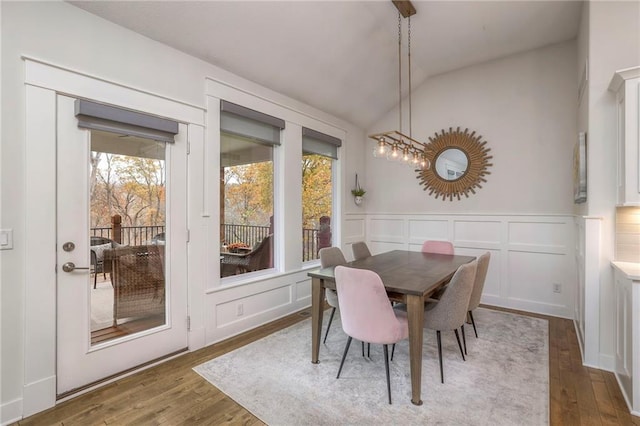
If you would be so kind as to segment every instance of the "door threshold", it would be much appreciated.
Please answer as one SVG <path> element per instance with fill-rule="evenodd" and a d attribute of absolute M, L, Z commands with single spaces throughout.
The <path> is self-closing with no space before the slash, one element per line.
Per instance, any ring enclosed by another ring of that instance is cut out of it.
<path fill-rule="evenodd" d="M 61 394 L 56 395 L 56 404 L 76 397 L 116 381 L 123 378 L 139 372 L 157 365 L 188 352 L 188 347 L 186 347 L 173 352 L 120 372 L 77 388 L 70 390 Z"/>

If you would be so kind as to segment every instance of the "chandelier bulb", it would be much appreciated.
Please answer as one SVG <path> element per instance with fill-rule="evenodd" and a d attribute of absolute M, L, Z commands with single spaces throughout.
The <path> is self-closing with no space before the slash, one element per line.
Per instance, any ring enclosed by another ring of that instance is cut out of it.
<path fill-rule="evenodd" d="M 405 163 L 411 163 L 412 159 L 412 155 L 407 147 L 406 146 L 403 150 L 402 161 Z"/>
<path fill-rule="evenodd" d="M 373 152 L 374 157 L 379 158 L 387 157 L 388 151 L 384 138 L 379 138 L 378 143 L 374 149 Z"/>
<path fill-rule="evenodd" d="M 392 147 L 387 156 L 387 158 L 391 161 L 396 161 L 400 159 L 401 153 L 400 155 L 400 150 L 397 143 L 394 143 Z"/>

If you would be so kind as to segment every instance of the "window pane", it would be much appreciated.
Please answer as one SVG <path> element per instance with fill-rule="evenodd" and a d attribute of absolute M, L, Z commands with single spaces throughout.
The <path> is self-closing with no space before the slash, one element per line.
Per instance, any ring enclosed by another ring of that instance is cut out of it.
<path fill-rule="evenodd" d="M 332 170 L 333 160 L 326 156 L 311 154 L 305 154 L 302 158 L 302 181 L 303 245 L 303 262 L 319 259 L 318 252 L 320 248 L 332 246 L 332 236 L 331 227 L 333 204 L 332 179 Z"/>
<path fill-rule="evenodd" d="M 165 265 L 164 251 L 166 210 L 166 186 L 165 143 L 146 139 L 93 130 L 91 134 L 90 183 L 90 245 L 91 293 L 91 343 L 95 344 L 166 324 Z"/>
<path fill-rule="evenodd" d="M 272 268 L 273 264 L 273 221 L 274 167 L 273 160 L 275 145 L 265 145 L 254 139 L 224 132 L 221 132 L 221 218 L 220 240 L 221 246 L 221 277 L 237 275 Z"/>

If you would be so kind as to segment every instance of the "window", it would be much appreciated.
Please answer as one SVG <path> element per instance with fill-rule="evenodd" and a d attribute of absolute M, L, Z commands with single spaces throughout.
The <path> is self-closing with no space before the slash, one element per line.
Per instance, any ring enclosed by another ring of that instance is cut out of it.
<path fill-rule="evenodd" d="M 303 262 L 319 259 L 318 252 L 321 248 L 332 246 L 332 241 L 333 191 L 333 171 L 338 149 L 341 144 L 341 140 L 307 128 L 303 128 L 302 143 L 302 195 L 303 251 L 302 256 Z"/>
<path fill-rule="evenodd" d="M 221 277 L 233 276 L 266 269 L 274 267 L 274 229 L 273 225 L 274 207 L 274 153 L 280 143 L 280 133 L 284 126 L 284 121 L 276 118 L 223 100 L 221 104 L 220 141 L 220 207 Z"/>

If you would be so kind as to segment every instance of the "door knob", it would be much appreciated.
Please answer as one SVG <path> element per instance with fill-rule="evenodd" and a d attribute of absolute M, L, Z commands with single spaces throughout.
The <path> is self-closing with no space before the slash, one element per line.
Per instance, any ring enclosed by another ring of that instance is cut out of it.
<path fill-rule="evenodd" d="M 67 262 L 62 265 L 62 270 L 65 272 L 71 272 L 75 270 L 88 270 L 91 268 L 89 267 L 76 267 L 74 263 L 72 262 Z"/>

